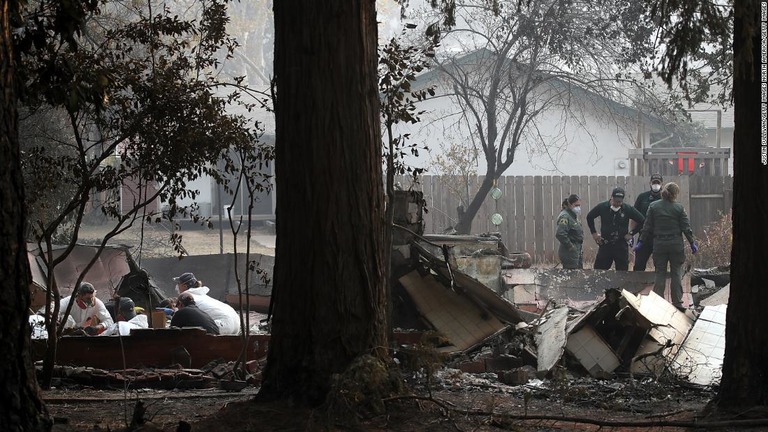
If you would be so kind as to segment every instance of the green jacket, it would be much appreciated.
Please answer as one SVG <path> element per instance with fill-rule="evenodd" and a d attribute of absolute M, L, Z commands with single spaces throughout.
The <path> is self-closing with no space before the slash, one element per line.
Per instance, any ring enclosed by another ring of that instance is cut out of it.
<path fill-rule="evenodd" d="M 611 209 L 610 200 L 597 204 L 586 216 L 587 223 L 591 233 L 596 233 L 595 220 L 598 216 L 600 219 L 600 227 L 601 235 L 607 242 L 623 241 L 624 237 L 629 231 L 628 223 L 631 218 L 641 226 L 645 220 L 644 216 L 629 204 L 622 203 L 621 209 L 615 212 Z"/>
<path fill-rule="evenodd" d="M 563 209 L 558 216 L 557 221 L 556 238 L 562 245 L 569 249 L 575 249 L 576 244 L 580 246 L 583 242 L 583 228 L 576 215 L 572 210 L 567 209 Z"/>
<path fill-rule="evenodd" d="M 694 241 L 692 230 L 690 224 L 689 218 L 682 204 L 675 202 L 671 202 L 663 199 L 651 203 L 646 214 L 646 220 L 639 240 L 646 241 L 652 238 L 654 242 L 669 240 L 679 241 L 684 234 L 690 244 Z"/>

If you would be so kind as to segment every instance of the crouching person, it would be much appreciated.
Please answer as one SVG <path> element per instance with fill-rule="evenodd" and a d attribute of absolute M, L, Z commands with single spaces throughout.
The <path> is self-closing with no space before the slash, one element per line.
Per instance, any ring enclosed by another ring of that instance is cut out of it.
<path fill-rule="evenodd" d="M 148 320 L 146 315 L 141 313 L 137 313 L 135 304 L 131 298 L 125 297 L 120 297 L 116 315 L 117 321 L 106 328 L 100 335 L 104 336 L 117 335 L 128 336 L 132 329 L 144 329 L 148 328 Z"/>
<path fill-rule="evenodd" d="M 210 289 L 197 280 L 193 273 L 187 272 L 178 277 L 174 278 L 177 284 L 177 292 L 180 294 L 185 293 L 192 294 L 199 309 L 209 315 L 219 327 L 219 334 L 224 335 L 236 335 L 240 334 L 241 327 L 240 322 L 240 315 L 232 306 L 213 298 L 208 295 Z"/>
<path fill-rule="evenodd" d="M 75 304 L 72 305 L 69 315 L 65 317 L 64 315 L 72 297 L 68 297 L 61 300 L 59 312 L 59 317 L 65 329 L 81 329 L 88 335 L 97 335 L 102 333 L 114 322 L 105 305 L 101 300 L 96 297 L 96 291 L 93 285 L 87 282 L 80 283 L 80 285 L 74 298 Z"/>
<path fill-rule="evenodd" d="M 206 330 L 207 334 L 220 335 L 220 330 L 218 324 L 205 312 L 196 305 L 195 297 L 191 293 L 185 292 L 179 295 L 177 305 L 178 310 L 174 314 L 169 326 L 174 327 L 184 328 L 189 327 L 200 327 Z"/>

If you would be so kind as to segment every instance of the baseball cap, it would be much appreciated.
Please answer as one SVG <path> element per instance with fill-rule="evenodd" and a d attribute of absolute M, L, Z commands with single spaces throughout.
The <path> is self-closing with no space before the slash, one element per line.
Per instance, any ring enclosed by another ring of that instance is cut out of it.
<path fill-rule="evenodd" d="M 617 198 L 623 199 L 625 195 L 625 193 L 624 189 L 620 187 L 615 187 L 617 188 L 614 188 L 611 195 L 612 197 Z"/>
<path fill-rule="evenodd" d="M 663 179 L 660 173 L 655 173 L 651 175 L 650 180 L 651 183 L 657 183 L 655 182 L 662 183 L 663 181 Z"/>
<path fill-rule="evenodd" d="M 179 283 L 185 284 L 186 285 L 190 287 L 192 287 L 197 284 L 197 280 L 194 274 L 190 272 L 186 272 L 177 277 L 174 277 L 173 280 Z"/>
<path fill-rule="evenodd" d="M 79 287 L 77 292 L 80 294 L 94 293 L 95 291 L 94 285 L 88 282 L 82 282 Z"/>

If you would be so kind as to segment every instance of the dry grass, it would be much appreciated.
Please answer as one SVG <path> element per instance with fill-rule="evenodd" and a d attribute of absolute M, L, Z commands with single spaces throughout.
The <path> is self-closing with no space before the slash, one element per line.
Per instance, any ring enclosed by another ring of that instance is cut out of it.
<path fill-rule="evenodd" d="M 174 251 L 171 240 L 174 233 L 181 237 L 181 244 L 187 255 L 205 255 L 222 253 L 233 253 L 235 249 L 235 235 L 227 228 L 222 231 L 196 227 L 192 229 L 174 230 L 162 223 L 132 227 L 109 240 L 108 244 L 112 245 L 121 244 L 130 246 L 134 256 L 140 255 L 144 258 L 173 257 L 179 255 L 179 251 Z M 101 241 L 111 228 L 108 224 L 96 226 L 81 226 L 78 243 L 93 244 Z M 250 238 L 251 253 L 274 255 L 274 248 L 260 244 L 256 238 Z M 246 250 L 246 234 L 244 228 L 237 236 L 237 252 L 243 254 Z M 266 231 L 262 229 L 253 231 L 252 235 L 267 235 Z"/>
<path fill-rule="evenodd" d="M 720 219 L 710 224 L 704 229 L 704 233 L 702 237 L 697 239 L 700 250 L 696 255 L 692 255 L 688 247 L 686 250 L 686 261 L 692 263 L 694 268 L 708 268 L 718 266 L 726 266 L 730 264 L 732 243 L 732 213 L 730 212 L 721 215 Z"/>

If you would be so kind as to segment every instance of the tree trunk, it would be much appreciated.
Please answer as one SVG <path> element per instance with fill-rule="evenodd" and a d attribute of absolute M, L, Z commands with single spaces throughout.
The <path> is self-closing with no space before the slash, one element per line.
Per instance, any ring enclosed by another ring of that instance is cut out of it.
<path fill-rule="evenodd" d="M 485 176 L 481 185 L 478 191 L 474 196 L 467 209 L 460 217 L 459 223 L 456 226 L 456 230 L 458 234 L 471 234 L 472 223 L 487 196 L 497 179 L 495 174 L 490 174 Z"/>
<path fill-rule="evenodd" d="M 0 136 L 0 225 L 0 307 L 0 385 L 0 431 L 49 431 L 52 425 L 46 408 L 40 396 L 30 351 L 30 328 L 28 318 L 31 276 L 26 250 L 24 231 L 25 212 L 23 179 L 20 162 L 17 106 L 9 15 L 15 8 L 12 0 L 1 0 L 0 5 L 0 31 L 2 35 L 2 45 L 0 49 L 0 74 L 2 93 L 0 105 L 0 119 L 2 130 Z"/>
<path fill-rule="evenodd" d="M 277 239 L 273 301 L 272 338 L 260 396 L 267 398 L 291 398 L 308 406 L 322 403 L 329 389 L 331 375 L 343 371 L 355 357 L 365 353 L 384 354 L 387 346 L 387 330 L 385 286 L 383 181 L 377 82 L 377 32 L 374 0 L 353 1 L 331 0 L 321 2 L 303 0 L 298 2 L 275 2 L 276 145 Z"/>
<path fill-rule="evenodd" d="M 735 17 L 734 38 L 734 116 L 735 120 L 734 149 L 733 242 L 731 260 L 731 287 L 726 319 L 726 345 L 721 383 L 716 403 L 719 408 L 747 412 L 747 407 L 768 406 L 768 321 L 764 317 L 768 307 L 768 292 L 765 288 L 765 282 L 768 277 L 768 243 L 768 227 L 766 223 L 768 188 L 768 167 L 764 162 L 768 133 L 759 126 L 761 109 L 759 85 L 760 81 L 760 3 L 754 0 L 736 0 L 734 6 Z"/>

